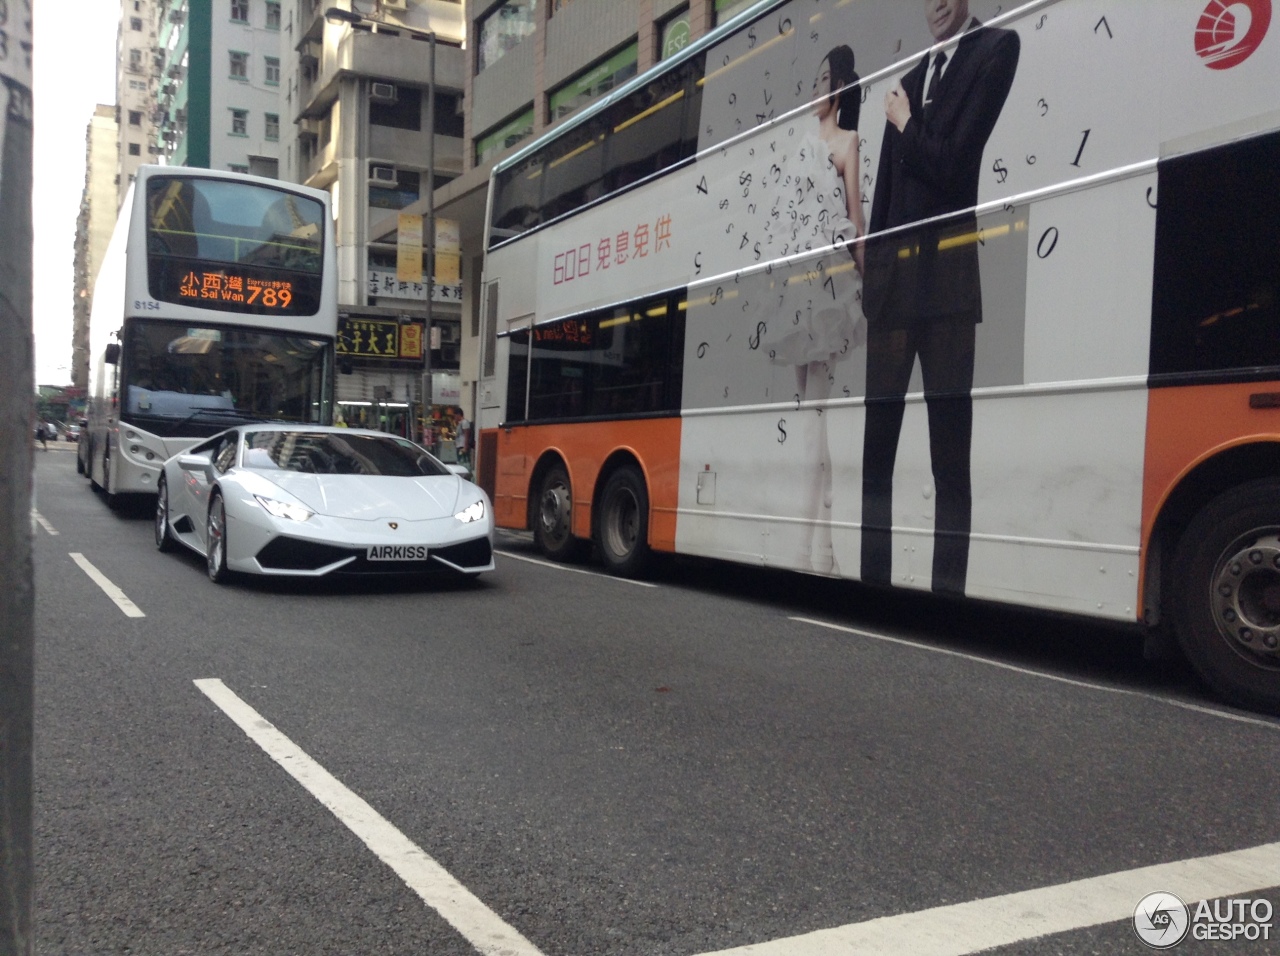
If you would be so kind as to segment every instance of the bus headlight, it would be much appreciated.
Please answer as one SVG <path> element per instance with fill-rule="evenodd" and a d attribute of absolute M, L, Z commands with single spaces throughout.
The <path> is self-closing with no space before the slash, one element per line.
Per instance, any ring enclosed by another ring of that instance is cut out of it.
<path fill-rule="evenodd" d="M 255 495 L 257 502 L 270 514 L 279 518 L 286 518 L 302 522 L 308 520 L 314 513 L 301 506 L 261 496 Z"/>
<path fill-rule="evenodd" d="M 483 500 L 478 500 L 461 511 L 456 513 L 454 517 L 462 523 L 472 523 L 483 519 L 485 515 L 485 506 Z"/>

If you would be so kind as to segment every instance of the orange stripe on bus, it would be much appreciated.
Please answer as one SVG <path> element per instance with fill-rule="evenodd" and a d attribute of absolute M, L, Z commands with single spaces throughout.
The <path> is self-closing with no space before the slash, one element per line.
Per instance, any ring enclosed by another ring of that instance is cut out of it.
<path fill-rule="evenodd" d="M 1267 383 L 1231 384 L 1149 389 L 1142 513 L 1142 552 L 1140 566 L 1139 594 L 1143 595 L 1150 537 L 1161 509 L 1182 480 L 1201 463 L 1231 448 L 1255 443 L 1280 441 L 1280 409 L 1251 407 L 1251 395 L 1269 390 Z"/>
<path fill-rule="evenodd" d="M 645 478 L 649 496 L 649 544 L 655 551 L 674 551 L 679 477 L 681 420 L 677 417 L 628 421 L 511 426 L 498 429 L 498 464 L 494 496 L 495 518 L 499 527 L 528 530 L 529 498 L 539 492 L 529 485 L 539 462 L 547 455 L 556 455 L 566 464 L 573 496 L 573 534 L 586 539 L 591 536 L 591 506 L 605 462 L 617 452 L 628 452 L 638 463 Z"/>

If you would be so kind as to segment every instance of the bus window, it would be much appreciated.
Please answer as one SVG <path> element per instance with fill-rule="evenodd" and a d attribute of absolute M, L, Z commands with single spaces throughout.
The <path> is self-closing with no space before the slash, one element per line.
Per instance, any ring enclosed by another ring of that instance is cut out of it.
<path fill-rule="evenodd" d="M 1189 384 L 1188 375 L 1202 381 L 1249 378 L 1272 378 L 1280 364 L 1280 171 L 1280 133 L 1162 161 L 1159 168 L 1151 354 L 1152 384 Z"/>

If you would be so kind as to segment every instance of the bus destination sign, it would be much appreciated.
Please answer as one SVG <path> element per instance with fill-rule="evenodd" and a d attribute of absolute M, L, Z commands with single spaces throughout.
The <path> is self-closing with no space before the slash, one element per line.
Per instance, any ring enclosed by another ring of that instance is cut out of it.
<path fill-rule="evenodd" d="M 293 282 L 289 280 L 266 280 L 226 271 L 210 272 L 199 272 L 192 270 L 182 277 L 179 289 L 180 299 L 212 300 L 218 303 L 274 309 L 288 310 L 293 300 Z"/>

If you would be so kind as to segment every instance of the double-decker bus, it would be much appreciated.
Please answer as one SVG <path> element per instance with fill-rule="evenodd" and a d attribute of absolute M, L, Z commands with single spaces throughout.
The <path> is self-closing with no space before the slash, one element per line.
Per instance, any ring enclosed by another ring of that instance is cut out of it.
<path fill-rule="evenodd" d="M 96 283 L 91 311 L 91 356 L 87 426 L 80 439 L 77 468 L 114 503 L 118 494 L 154 493 L 162 461 L 200 439 L 245 421 L 268 420 L 331 424 L 337 306 L 335 253 L 327 193 L 243 174 L 180 167 L 142 166 L 124 201 Z"/>
<path fill-rule="evenodd" d="M 652 551 L 702 556 L 1130 622 L 1171 630 L 1206 683 L 1234 703 L 1280 712 L 1280 111 L 1280 31 L 1269 0 L 1181 0 L 990 2 L 986 0 L 764 0 L 494 167 L 489 196 L 477 468 L 503 528 L 530 529 L 544 554 L 564 558 L 591 541 L 608 569 L 636 574 Z"/>

